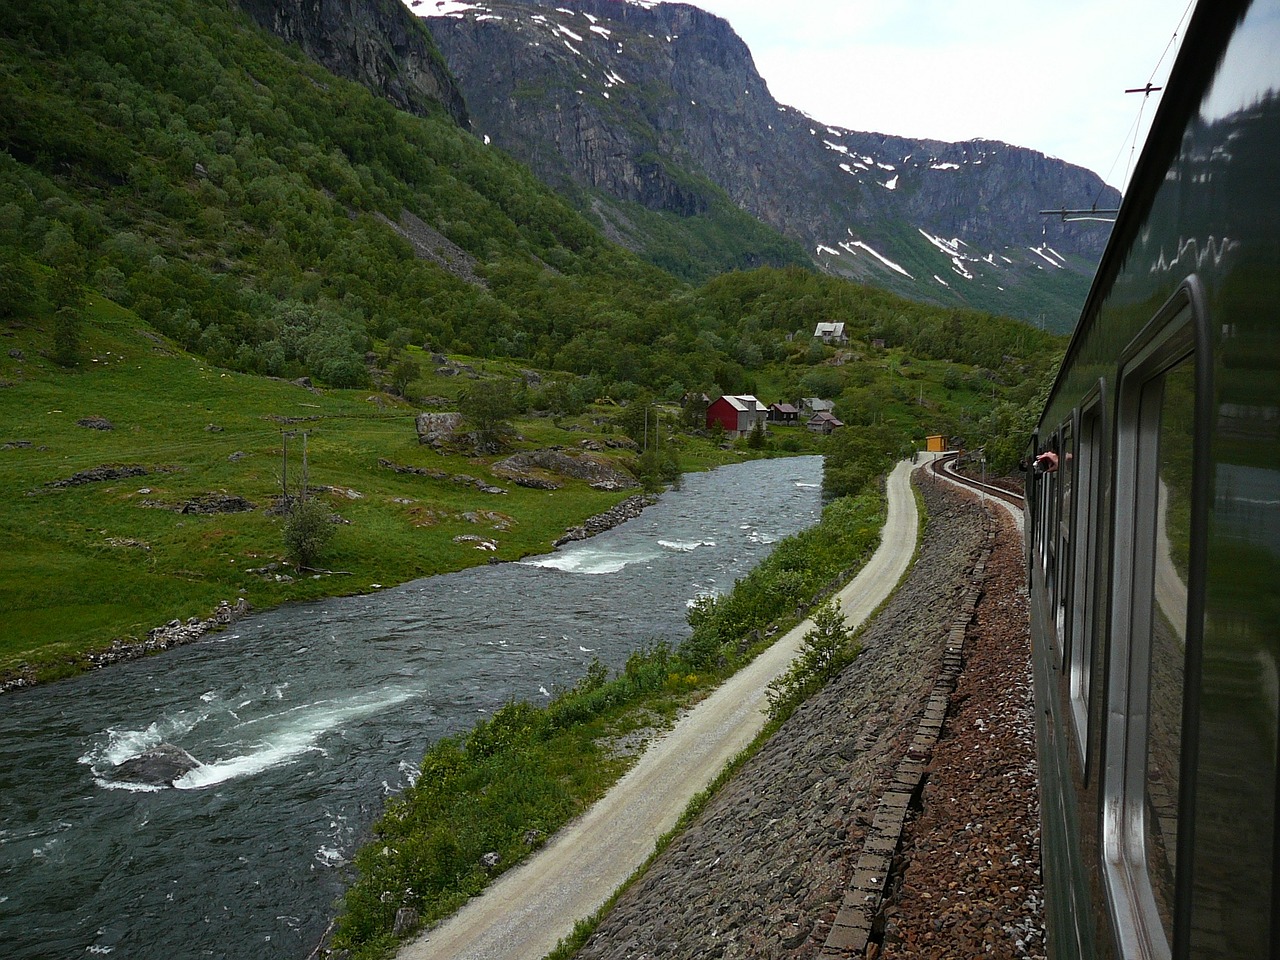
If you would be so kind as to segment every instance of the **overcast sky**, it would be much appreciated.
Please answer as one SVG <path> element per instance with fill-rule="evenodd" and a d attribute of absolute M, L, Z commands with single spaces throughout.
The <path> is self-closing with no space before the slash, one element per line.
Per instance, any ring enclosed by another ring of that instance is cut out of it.
<path fill-rule="evenodd" d="M 757 67 L 777 101 L 800 109 L 822 122 L 851 129 L 949 141 L 994 139 L 1038 150 L 1089 169 L 1119 188 L 1136 157 L 1132 149 L 1136 120 L 1143 115 L 1138 150 L 1160 95 L 1124 94 L 1125 88 L 1164 83 L 1177 51 L 1169 45 L 1176 30 L 1180 47 L 1189 0 L 688 0 L 728 21 L 751 49 Z"/>

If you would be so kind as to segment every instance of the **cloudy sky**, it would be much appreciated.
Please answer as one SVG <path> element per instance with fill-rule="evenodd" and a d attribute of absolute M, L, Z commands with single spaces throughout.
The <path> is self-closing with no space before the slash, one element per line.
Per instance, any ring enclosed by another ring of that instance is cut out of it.
<path fill-rule="evenodd" d="M 1190 0 L 688 0 L 726 19 L 746 42 L 775 100 L 801 109 L 821 122 L 852 129 L 953 141 L 986 137 L 1032 148 L 1095 171 L 1109 183 L 1120 187 L 1137 155 L 1131 150 L 1141 112 L 1138 152 L 1160 94 L 1147 99 L 1123 90 L 1165 81 L 1177 50 L 1169 44 L 1176 31 L 1180 45 Z"/>

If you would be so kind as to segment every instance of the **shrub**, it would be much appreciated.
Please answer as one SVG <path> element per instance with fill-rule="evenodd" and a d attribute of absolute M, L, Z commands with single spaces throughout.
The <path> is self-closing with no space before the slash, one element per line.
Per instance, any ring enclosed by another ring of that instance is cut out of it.
<path fill-rule="evenodd" d="M 298 567 L 310 567 L 333 538 L 334 531 L 328 507 L 316 498 L 302 497 L 293 502 L 284 526 L 284 543 L 287 555 Z"/>
<path fill-rule="evenodd" d="M 835 601 L 829 599 L 818 607 L 813 617 L 814 626 L 804 635 L 799 653 L 786 672 L 770 683 L 767 693 L 771 717 L 783 718 L 810 694 L 820 688 L 858 655 L 860 648 L 853 643 L 843 615 Z"/>

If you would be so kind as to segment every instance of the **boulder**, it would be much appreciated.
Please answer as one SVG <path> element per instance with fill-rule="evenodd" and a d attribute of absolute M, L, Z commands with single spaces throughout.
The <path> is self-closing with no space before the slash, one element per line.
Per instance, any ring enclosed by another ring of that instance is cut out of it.
<path fill-rule="evenodd" d="M 416 419 L 416 427 L 419 443 L 430 446 L 434 449 L 439 449 L 452 441 L 460 428 L 463 420 L 462 414 L 455 412 L 421 412 Z"/>
<path fill-rule="evenodd" d="M 155 786 L 172 786 L 174 782 L 188 772 L 203 765 L 186 751 L 174 744 L 162 743 L 156 747 L 122 762 L 113 769 L 112 776 L 119 781 Z"/>

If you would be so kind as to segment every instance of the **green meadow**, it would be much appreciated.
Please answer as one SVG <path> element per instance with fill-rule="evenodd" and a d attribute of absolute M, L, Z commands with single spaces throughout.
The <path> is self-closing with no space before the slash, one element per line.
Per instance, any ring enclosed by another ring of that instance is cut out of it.
<path fill-rule="evenodd" d="M 488 459 L 441 455 L 418 443 L 414 419 L 419 408 L 372 389 L 319 389 L 219 368 L 174 346 L 108 300 L 90 299 L 78 366 L 66 371 L 46 358 L 49 335 L 33 320 L 0 328 L 0 607 L 0 676 L 46 679 L 81 669 L 87 652 L 120 640 L 138 639 L 173 618 L 207 617 L 219 601 L 244 597 L 256 608 L 333 594 L 366 591 L 421 576 L 547 551 L 564 530 L 620 501 L 626 493 L 602 492 L 568 479 L 560 491 L 529 490 L 492 475 Z M 302 480 L 304 431 L 308 481 L 341 520 L 315 572 L 285 566 L 281 517 L 270 512 L 286 466 L 291 490 Z M 530 446 L 562 445 L 569 448 L 612 428 L 589 413 L 575 420 L 534 419 L 516 424 Z M 183 504 L 213 495 L 244 498 L 255 506 L 244 513 L 179 513 Z M 52 485 L 99 467 L 139 467 L 144 474 L 61 487 Z M 429 396 L 453 400 L 471 379 L 427 376 L 417 385 Z M 501 363 L 474 361 L 478 377 L 510 378 L 517 370 Z M 393 472 L 378 460 L 443 473 L 444 479 Z M 695 460 L 708 467 L 728 456 L 704 450 Z M 486 494 L 458 474 L 508 491 Z M 79 424 L 94 418 L 110 422 L 109 431 Z M 497 550 L 480 549 L 467 535 L 491 541 Z"/>

